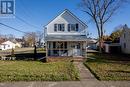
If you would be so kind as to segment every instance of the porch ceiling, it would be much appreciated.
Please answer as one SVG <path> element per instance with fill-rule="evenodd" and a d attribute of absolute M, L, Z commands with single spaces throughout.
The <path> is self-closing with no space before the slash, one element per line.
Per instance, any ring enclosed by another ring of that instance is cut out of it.
<path fill-rule="evenodd" d="M 49 35 L 45 37 L 45 40 L 48 41 L 86 41 L 87 40 L 87 36 L 83 35 Z"/>

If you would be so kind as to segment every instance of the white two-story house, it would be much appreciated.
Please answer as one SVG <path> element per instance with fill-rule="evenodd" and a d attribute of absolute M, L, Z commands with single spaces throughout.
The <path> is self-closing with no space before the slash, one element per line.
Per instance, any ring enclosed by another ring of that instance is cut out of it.
<path fill-rule="evenodd" d="M 125 25 L 123 27 L 122 33 L 120 39 L 120 43 L 122 52 L 128 54 L 130 54 L 130 28 L 127 27 L 129 26 Z"/>
<path fill-rule="evenodd" d="M 61 56 L 60 57 L 64 56 L 79 57 L 83 57 L 85 55 L 86 51 L 86 44 L 87 38 L 86 33 L 87 25 L 84 23 L 72 13 L 68 10 L 67 9 L 65 10 L 59 15 L 54 19 L 51 21 L 46 25 L 44 30 L 45 34 L 46 51 L 46 54 L 47 58 L 50 57 L 57 57 Z"/>

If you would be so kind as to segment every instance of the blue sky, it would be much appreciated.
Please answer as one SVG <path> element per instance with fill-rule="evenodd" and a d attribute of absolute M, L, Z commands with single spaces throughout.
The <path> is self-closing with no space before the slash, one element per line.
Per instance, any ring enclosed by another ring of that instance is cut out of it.
<path fill-rule="evenodd" d="M 54 17 L 55 17 L 65 9 L 68 9 L 73 13 L 80 19 L 88 25 L 88 30 L 91 34 L 92 33 L 91 37 L 97 37 L 97 31 L 95 25 L 91 22 L 87 24 L 87 20 L 88 22 L 90 20 L 89 16 L 84 13 L 83 12 L 79 10 L 78 6 L 77 6 L 80 1 L 81 0 L 15 0 L 16 2 L 16 7 L 15 11 L 17 16 L 21 18 L 27 22 L 37 27 L 37 28 L 32 27 L 22 22 L 16 18 L 0 18 L 0 22 L 4 23 L 8 25 L 23 31 L 28 32 L 43 31 L 43 26 L 47 24 L 50 20 L 54 19 Z M 105 25 L 106 33 L 106 34 L 110 34 L 114 29 L 117 26 L 121 24 L 127 24 L 130 28 L 130 10 L 129 12 L 130 7 L 129 5 L 127 6 L 125 6 L 121 9 L 120 9 L 118 13 L 114 15 L 110 21 Z M 14 34 L 16 37 L 20 37 L 24 35 L 23 33 L 15 31 L 1 25 L 0 26 L 0 33 L 3 34 Z"/>

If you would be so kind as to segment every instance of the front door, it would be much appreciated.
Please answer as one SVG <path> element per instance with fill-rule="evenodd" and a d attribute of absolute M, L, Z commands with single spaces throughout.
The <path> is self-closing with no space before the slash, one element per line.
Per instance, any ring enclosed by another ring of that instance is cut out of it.
<path fill-rule="evenodd" d="M 80 43 L 74 43 L 73 46 L 73 56 L 80 56 L 81 55 L 80 48 Z"/>

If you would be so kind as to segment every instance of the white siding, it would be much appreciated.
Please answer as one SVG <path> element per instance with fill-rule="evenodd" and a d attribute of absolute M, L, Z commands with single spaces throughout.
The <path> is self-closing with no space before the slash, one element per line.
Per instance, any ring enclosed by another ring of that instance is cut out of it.
<path fill-rule="evenodd" d="M 130 29 L 124 29 L 122 34 L 120 38 L 120 43 L 123 54 L 124 53 L 130 54 Z M 124 44 L 126 44 L 126 48 L 125 49 Z M 125 33 L 125 38 L 124 36 Z"/>
<path fill-rule="evenodd" d="M 2 50 L 6 50 L 10 49 L 15 48 L 15 44 L 9 41 L 7 41 L 5 42 L 0 45 L 0 49 Z"/>
<path fill-rule="evenodd" d="M 65 11 L 62 15 L 60 15 L 52 21 L 46 26 L 47 30 L 47 32 L 46 30 L 47 35 L 86 35 L 86 26 L 85 26 L 80 22 L 77 20 L 76 19 L 76 18 L 72 16 L 69 12 Z M 59 31 L 55 32 L 54 29 L 54 24 L 65 24 L 65 31 Z M 68 29 L 68 24 L 79 24 L 79 27 L 78 31 L 74 31 L 72 32 L 73 31 L 69 32 Z"/>

